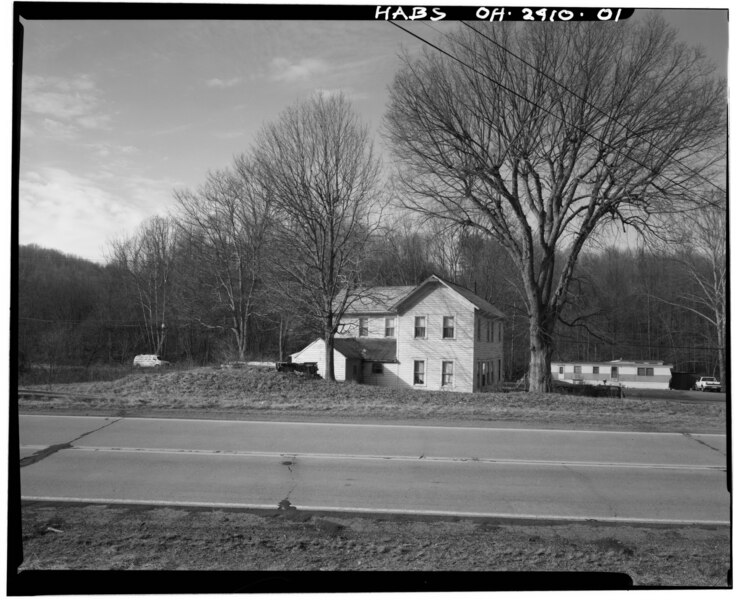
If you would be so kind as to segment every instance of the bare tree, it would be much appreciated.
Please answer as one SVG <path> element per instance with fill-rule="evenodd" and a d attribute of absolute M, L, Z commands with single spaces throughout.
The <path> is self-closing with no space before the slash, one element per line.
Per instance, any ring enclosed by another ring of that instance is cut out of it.
<path fill-rule="evenodd" d="M 535 28 L 506 23 L 463 25 L 443 51 L 429 50 L 417 59 L 407 56 L 391 87 L 385 130 L 400 164 L 400 183 L 406 191 L 406 205 L 429 217 L 447 220 L 497 239 L 516 263 L 521 274 L 530 324 L 530 390 L 543 391 L 551 389 L 550 367 L 554 328 L 565 302 L 576 262 L 587 240 L 613 222 L 639 230 L 658 232 L 654 214 L 681 210 L 694 200 L 695 183 L 721 165 L 725 131 L 726 83 L 713 78 L 711 69 L 699 52 L 675 42 L 675 33 L 656 17 L 640 25 L 604 23 L 537 23 Z"/>
<path fill-rule="evenodd" d="M 720 379 L 724 386 L 728 385 L 729 373 L 726 369 L 726 349 L 727 315 L 726 304 L 727 282 L 727 227 L 726 196 L 711 193 L 711 200 L 701 209 L 675 220 L 673 227 L 676 233 L 671 243 L 663 244 L 661 249 L 670 258 L 679 264 L 687 281 L 675 293 L 674 297 L 655 296 L 659 301 L 688 311 L 696 315 L 714 331 L 711 336 L 716 342 Z"/>
<path fill-rule="evenodd" d="M 264 255 L 268 244 L 272 217 L 272 205 L 269 194 L 262 188 L 253 172 L 253 166 L 246 155 L 235 160 L 234 169 L 210 172 L 205 183 L 197 191 L 179 190 L 174 193 L 179 209 L 178 221 L 193 257 L 188 261 L 190 273 L 189 282 L 191 297 L 195 299 L 190 304 L 191 318 L 205 327 L 219 329 L 227 328 L 232 332 L 239 360 L 245 361 L 250 321 L 260 303 L 265 275 Z M 225 313 L 227 325 L 219 318 Z"/>
<path fill-rule="evenodd" d="M 111 263 L 119 267 L 133 285 L 133 290 L 143 319 L 145 339 L 152 352 L 158 354 L 162 352 L 166 337 L 166 321 L 170 308 L 170 294 L 172 289 L 176 246 L 176 229 L 171 219 L 165 217 L 155 216 L 143 224 L 135 235 L 125 240 L 113 241 L 112 246 Z"/>
<path fill-rule="evenodd" d="M 334 380 L 333 341 L 342 315 L 361 292 L 360 281 L 361 264 L 365 257 L 365 245 L 369 240 L 379 216 L 375 213 L 379 178 L 379 162 L 375 156 L 367 129 L 360 124 L 347 99 L 341 95 L 328 96 L 320 94 L 286 109 L 277 120 L 263 128 L 256 147 L 256 156 L 264 184 L 273 194 L 278 216 L 278 241 L 275 284 L 292 303 L 321 331 L 326 343 L 326 379 Z"/>

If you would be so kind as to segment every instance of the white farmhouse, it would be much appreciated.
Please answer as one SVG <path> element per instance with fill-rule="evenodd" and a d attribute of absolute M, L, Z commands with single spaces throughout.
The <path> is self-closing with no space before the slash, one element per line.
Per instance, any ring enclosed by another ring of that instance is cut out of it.
<path fill-rule="evenodd" d="M 551 362 L 552 380 L 557 381 L 595 385 L 618 385 L 625 387 L 648 389 L 669 389 L 672 365 L 665 364 L 661 361 L 627 361 L 620 359 L 608 362 L 590 362 L 586 361 L 564 362 Z"/>
<path fill-rule="evenodd" d="M 467 289 L 433 275 L 417 286 L 376 287 L 366 290 L 341 320 L 335 342 L 334 354 L 335 376 L 338 381 L 350 380 L 380 386 L 471 392 L 489 389 L 503 379 L 503 325 L 505 316 L 491 304 Z M 325 374 L 325 340 L 318 339 L 290 358 L 295 362 L 317 362 L 319 375 Z"/>

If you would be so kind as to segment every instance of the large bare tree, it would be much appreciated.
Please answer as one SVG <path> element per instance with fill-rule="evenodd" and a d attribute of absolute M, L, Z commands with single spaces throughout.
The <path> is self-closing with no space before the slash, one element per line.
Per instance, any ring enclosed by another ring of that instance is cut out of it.
<path fill-rule="evenodd" d="M 143 319 L 144 336 L 151 352 L 158 354 L 163 351 L 166 335 L 166 320 L 171 311 L 171 294 L 173 285 L 174 267 L 177 244 L 176 228 L 171 218 L 156 216 L 143 223 L 137 233 L 126 239 L 113 241 L 111 245 L 111 263 L 119 268 L 131 286 Z"/>
<path fill-rule="evenodd" d="M 683 277 L 681 284 L 670 299 L 661 295 L 655 296 L 659 301 L 688 311 L 698 316 L 708 327 L 710 333 L 704 337 L 716 343 L 720 379 L 724 387 L 728 386 L 730 373 L 726 369 L 727 299 L 727 273 L 728 269 L 727 252 L 728 247 L 726 197 L 717 193 L 712 193 L 710 202 L 700 209 L 676 219 L 673 226 L 676 235 L 661 247 L 667 258 L 677 262 L 681 269 Z"/>
<path fill-rule="evenodd" d="M 272 191 L 277 214 L 279 246 L 275 256 L 275 283 L 294 306 L 321 331 L 326 344 L 326 378 L 334 381 L 333 341 L 342 315 L 361 292 L 360 278 L 361 264 L 366 257 L 365 247 L 379 217 L 377 213 L 379 166 L 367 128 L 361 124 L 347 99 L 342 95 L 318 94 L 285 110 L 276 121 L 265 126 L 258 139 L 255 154 L 264 186 Z"/>
<path fill-rule="evenodd" d="M 206 182 L 197 191 L 179 190 L 174 193 L 179 210 L 178 222 L 183 231 L 183 240 L 187 241 L 188 251 L 194 253 L 189 263 L 190 310 L 192 319 L 206 327 L 232 330 L 238 359 L 243 361 L 246 357 L 250 322 L 263 298 L 265 273 L 265 254 L 268 250 L 273 211 L 269 193 L 259 184 L 249 157 L 243 155 L 236 159 L 233 168 L 209 173 Z"/>
<path fill-rule="evenodd" d="M 529 27 L 504 23 L 463 25 L 439 48 L 429 49 L 417 58 L 406 55 L 391 87 L 385 129 L 396 155 L 407 206 L 431 218 L 443 219 L 495 238 L 511 256 L 520 270 L 530 323 L 530 390 L 545 391 L 551 387 L 550 366 L 554 328 L 565 302 L 576 262 L 587 240 L 613 222 L 645 231 L 655 228 L 654 214 L 679 210 L 696 199 L 693 189 L 721 165 L 725 134 L 726 84 L 712 76 L 712 69 L 699 52 L 676 42 L 675 32 L 656 16 L 642 23 L 539 23 Z"/>

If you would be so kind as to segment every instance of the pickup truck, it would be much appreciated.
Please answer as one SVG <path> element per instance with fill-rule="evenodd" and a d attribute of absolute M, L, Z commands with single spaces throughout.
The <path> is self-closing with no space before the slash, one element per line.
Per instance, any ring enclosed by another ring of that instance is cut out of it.
<path fill-rule="evenodd" d="M 705 376 L 698 378 L 693 386 L 695 390 L 700 391 L 721 391 L 721 383 L 715 377 Z"/>

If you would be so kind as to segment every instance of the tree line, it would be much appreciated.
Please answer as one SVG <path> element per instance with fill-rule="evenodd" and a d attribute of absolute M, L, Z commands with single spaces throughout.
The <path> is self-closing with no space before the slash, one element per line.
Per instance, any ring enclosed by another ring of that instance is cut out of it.
<path fill-rule="evenodd" d="M 151 319 L 131 274 L 113 261 L 104 266 L 35 245 L 19 247 L 18 348 L 26 363 L 88 366 L 98 363 L 130 365 L 135 354 L 160 352 L 169 361 L 194 365 L 217 364 L 238 360 L 282 360 L 323 333 L 309 323 L 297 306 L 276 299 L 274 291 L 261 290 L 245 327 L 243 339 L 234 331 L 233 302 L 225 292 L 218 297 L 205 282 L 204 272 L 219 277 L 210 267 L 211 256 L 198 252 L 185 237 L 173 249 L 164 332 L 159 321 Z M 586 253 L 579 264 L 571 294 L 571 302 L 557 326 L 553 355 L 556 360 L 605 361 L 618 359 L 659 360 L 674 364 L 677 371 L 722 376 L 721 349 L 716 328 L 701 314 L 709 298 L 700 299 L 702 289 L 695 276 L 712 277 L 709 262 L 697 252 L 676 251 L 669 254 L 646 249 L 636 250 L 614 246 Z M 528 369 L 528 314 L 516 281 L 516 268 L 496 244 L 479 236 L 447 236 L 407 224 L 402 228 L 376 233 L 368 242 L 362 280 L 373 285 L 415 285 L 434 273 L 469 288 L 501 309 L 508 317 L 504 333 L 505 379 L 521 379 Z M 161 227 L 158 217 L 141 228 Z"/>
<path fill-rule="evenodd" d="M 50 299 L 20 304 L 20 349 L 26 357 L 83 361 L 129 361 L 133 353 L 150 352 L 197 363 L 254 358 L 282 359 L 317 335 L 326 339 L 327 378 L 333 379 L 333 340 L 342 314 L 373 285 L 417 284 L 432 272 L 469 288 L 507 313 L 505 377 L 528 376 L 530 390 L 549 390 L 551 357 L 582 360 L 663 359 L 689 372 L 719 372 L 725 380 L 726 192 L 715 182 L 725 157 L 725 81 L 715 78 L 702 55 L 680 43 L 662 20 L 655 19 L 636 24 L 583 23 L 522 28 L 503 24 L 483 29 L 466 24 L 420 55 L 405 55 L 391 88 L 383 131 L 395 164 L 384 169 L 369 132 L 345 96 L 319 94 L 290 106 L 258 133 L 253 145 L 224 169 L 212 172 L 198 189 L 175 190 L 173 213 L 148 220 L 135 234 L 111 243 L 108 264 L 98 268 L 37 248 L 20 249 L 20 293 Z M 615 227 L 635 233 L 639 250 L 609 246 L 606 241 Z M 55 261 L 66 265 L 55 277 L 47 266 Z M 53 285 L 64 289 L 57 306 Z"/>

